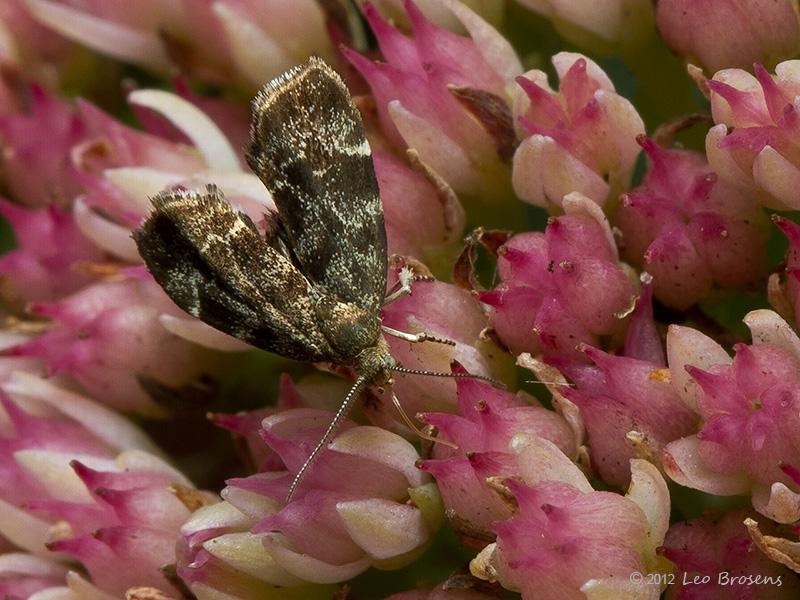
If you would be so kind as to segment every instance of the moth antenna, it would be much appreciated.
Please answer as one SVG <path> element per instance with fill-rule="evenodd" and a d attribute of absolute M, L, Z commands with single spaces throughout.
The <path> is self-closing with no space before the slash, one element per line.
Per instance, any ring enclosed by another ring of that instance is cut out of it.
<path fill-rule="evenodd" d="M 351 387 L 328 427 L 320 440 L 314 448 L 296 474 L 289 488 L 286 499 L 286 503 L 288 504 L 306 472 L 321 452 L 333 438 L 336 433 L 349 412 L 360 390 L 366 384 L 366 378 L 360 375 Z"/>
<path fill-rule="evenodd" d="M 399 366 L 395 366 L 390 369 L 396 372 L 413 375 L 429 376 L 453 378 L 469 378 L 482 380 L 496 387 L 505 388 L 506 386 L 500 381 L 490 377 L 468 373 L 457 373 L 409 369 Z"/>
<path fill-rule="evenodd" d="M 437 438 L 426 433 L 417 427 L 417 426 L 402 407 L 396 394 L 392 393 L 392 402 L 397 409 L 407 426 L 414 431 L 416 435 L 422 439 L 435 443 L 444 444 L 457 450 L 458 445 L 448 441 Z"/>

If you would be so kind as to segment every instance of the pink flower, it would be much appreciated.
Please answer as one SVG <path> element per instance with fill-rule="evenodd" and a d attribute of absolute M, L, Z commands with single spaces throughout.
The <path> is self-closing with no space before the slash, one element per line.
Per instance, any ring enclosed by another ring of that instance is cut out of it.
<path fill-rule="evenodd" d="M 795 575 L 760 552 L 742 522 L 750 515 L 745 509 L 673 524 L 667 533 L 661 554 L 677 566 L 668 597 L 677 600 L 708 597 L 723 600 L 737 600 L 744 598 L 755 600 L 777 600 L 795 598 L 800 594 L 800 582 Z M 769 532 L 774 528 L 767 526 Z"/>
<path fill-rule="evenodd" d="M 609 226 L 595 204 L 587 198 L 574 194 L 565 198 L 564 205 L 567 215 L 550 220 L 545 233 L 532 232 L 514 236 L 499 250 L 498 269 L 502 282 L 493 290 L 479 294 L 481 301 L 492 307 L 491 324 L 500 340 L 515 354 L 526 352 L 585 360 L 576 347 L 582 343 L 598 345 L 600 335 L 612 335 L 622 328 L 621 315 L 630 309 L 636 296 L 635 287 L 620 264 Z"/>
<path fill-rule="evenodd" d="M 521 592 L 523 597 L 543 600 L 618 597 L 657 599 L 663 586 L 637 582 L 631 573 L 669 572 L 668 564 L 656 556 L 656 550 L 661 544 L 669 523 L 669 494 L 664 480 L 653 465 L 638 459 L 631 461 L 632 483 L 626 496 L 593 490 L 585 476 L 552 445 L 539 438 L 519 436 L 516 445 L 520 463 L 527 466 L 522 473 L 522 482 L 512 479 L 506 480 L 505 485 L 513 496 L 516 507 L 514 516 L 495 525 L 498 541 L 487 546 L 470 564 L 472 574 L 483 579 L 497 580 L 507 589 Z"/>
<path fill-rule="evenodd" d="M 39 591 L 63 585 L 68 569 L 63 565 L 39 556 L 18 552 L 9 552 L 0 555 L 0 595 L 7 600 L 26 600 Z"/>
<path fill-rule="evenodd" d="M 581 597 L 582 586 L 590 580 L 612 577 L 625 578 L 632 572 L 641 572 L 647 568 L 637 546 L 644 545 L 647 531 L 644 516 L 635 504 L 621 496 L 605 492 L 584 493 L 566 484 L 551 482 L 530 488 L 517 484 L 509 485 L 519 505 L 519 515 L 496 526 L 499 576 L 504 585 L 532 597 L 535 592 L 540 598 Z M 601 523 L 614 523 L 614 528 L 602 527 Z M 571 597 L 563 594 L 569 590 L 573 591 Z"/>
<path fill-rule="evenodd" d="M 87 101 L 78 101 L 78 108 L 82 119 L 92 136 L 71 150 L 71 159 L 84 184 L 93 183 L 91 177 L 101 175 L 106 169 L 124 167 L 156 167 L 165 171 L 187 174 L 207 166 L 208 146 L 216 147 L 219 159 L 232 169 L 241 163 L 232 157 L 233 151 L 224 143 L 217 139 L 223 137 L 216 126 L 206 116 L 204 120 L 196 114 L 201 112 L 190 103 L 167 92 L 151 90 L 135 90 L 128 95 L 128 102 L 137 112 L 147 110 L 166 113 L 167 118 L 172 117 L 178 127 L 183 126 L 180 142 L 155 134 L 135 129 L 124 124 Z M 200 126 L 187 140 L 185 129 L 191 125 Z M 191 148 L 187 142 L 196 143 L 197 148 Z M 206 144 L 196 142 L 202 139 Z"/>
<path fill-rule="evenodd" d="M 0 134 L 4 147 L 2 176 L 15 201 L 30 207 L 42 207 L 52 203 L 64 207 L 69 206 L 73 198 L 80 190 L 80 183 L 69 162 L 69 152 L 72 147 L 87 138 L 88 128 L 74 108 L 66 102 L 45 92 L 40 86 L 34 84 L 31 88 L 31 102 L 27 113 L 0 115 Z"/>
<path fill-rule="evenodd" d="M 85 236 L 110 253 L 128 259 L 139 259 L 129 232 L 150 207 L 144 193 L 154 194 L 164 186 L 164 176 L 155 184 L 149 183 L 161 173 L 171 173 L 174 180 L 184 179 L 207 166 L 194 150 L 181 143 L 176 143 L 126 127 L 87 102 L 78 102 L 78 110 L 34 87 L 31 116 L 9 115 L 0 118 L 0 132 L 7 142 L 5 178 L 16 202 L 36 207 L 52 204 L 74 208 L 75 224 Z M 215 126 L 188 102 L 176 99 L 171 105 L 173 114 L 181 111 L 187 127 L 195 126 L 195 134 L 201 138 L 197 146 L 209 156 L 212 165 L 238 169 L 240 162 L 227 142 Z M 151 184 L 138 199 L 106 181 L 116 174 L 119 179 L 130 171 L 118 172 L 121 167 L 138 169 L 139 189 Z M 67 218 L 59 218 L 65 224 L 57 229 L 74 239 L 64 260 L 73 252 L 79 255 L 87 250 L 85 241 L 81 242 L 77 232 L 67 234 L 73 227 Z M 169 100 L 173 96 L 157 92 L 155 99 L 140 91 L 132 94 L 132 100 L 158 108 L 164 104 L 163 95 Z M 17 210 L 11 224 L 20 230 L 16 234 L 29 247 L 31 234 L 24 230 L 32 223 L 23 223 Z M 106 213 L 106 217 L 97 216 L 90 208 L 98 208 Z M 39 248 L 39 253 L 54 252 L 54 247 Z M 89 193 L 74 202 L 76 196 L 87 189 Z M 121 222 L 127 224 L 127 228 L 118 227 Z"/>
<path fill-rule="evenodd" d="M 800 63 L 792 60 L 777 64 L 774 77 L 760 65 L 754 65 L 755 76 L 740 69 L 727 69 L 717 72 L 708 83 L 713 117 L 716 125 L 709 130 L 706 139 L 706 151 L 711 168 L 723 179 L 738 187 L 757 192 L 758 201 L 769 208 L 794 210 L 800 206 L 797 193 L 800 176 L 799 147 L 796 132 L 800 121 L 793 101 L 800 88 Z"/>
<path fill-rule="evenodd" d="M 385 63 L 373 62 L 349 49 L 344 53 L 369 84 L 376 102 L 382 130 L 398 148 L 415 148 L 423 162 L 444 178 L 456 191 L 501 197 L 514 142 L 514 136 L 505 98 L 505 84 L 521 72 L 521 66 L 512 48 L 500 34 L 463 4 L 452 0 L 445 0 L 444 4 L 469 32 L 471 37 L 456 35 L 428 21 L 413 1 L 406 0 L 404 6 L 414 29 L 414 38 L 406 36 L 386 22 L 370 4 L 365 5 L 365 14 L 379 43 Z"/>
<path fill-rule="evenodd" d="M 378 150 L 373 152 L 373 161 L 382 199 L 389 253 L 414 257 L 434 266 L 433 261 L 440 262 L 445 246 L 461 240 L 464 224 L 464 211 L 455 195 L 446 183 L 421 165 L 416 171 L 393 154 Z"/>
<path fill-rule="evenodd" d="M 513 112 L 523 138 L 514 155 L 512 179 L 515 192 L 524 201 L 552 210 L 562 206 L 562 199 L 571 192 L 580 192 L 602 207 L 628 186 L 635 160 L 639 152 L 636 137 L 644 133 L 644 124 L 632 104 L 616 93 L 612 82 L 597 64 L 581 54 L 560 52 L 551 59 L 560 79 L 558 91 L 551 90 L 544 71 L 533 70 L 517 78 L 513 104 Z"/>
<path fill-rule="evenodd" d="M 668 338 L 670 365 L 678 389 L 687 405 L 694 408 L 703 420 L 699 433 L 671 442 L 664 450 L 663 463 L 666 473 L 678 483 L 716 495 L 751 494 L 754 509 L 776 521 L 789 524 L 800 518 L 800 483 L 797 478 L 800 457 L 793 443 L 800 421 L 797 405 L 800 400 L 800 339 L 780 317 L 771 311 L 759 310 L 748 314 L 744 319 L 753 334 L 754 345 L 737 344 L 732 361 L 716 342 L 691 329 L 672 326 Z"/>
<path fill-rule="evenodd" d="M 58 84 L 58 79 L 69 70 L 71 59 L 75 57 L 74 47 L 69 41 L 46 28 L 34 19 L 27 6 L 25 0 L 6 0 L 0 7 L 0 63 L 5 71 L 0 78 L 0 114 L 16 104 L 16 94 L 13 90 L 14 84 L 6 81 L 9 74 L 11 79 L 19 75 L 51 85 Z M 9 100 L 11 104 L 6 104 L 3 100 Z"/>
<path fill-rule="evenodd" d="M 275 406 L 232 414 L 223 414 L 217 413 L 210 416 L 214 424 L 229 431 L 236 437 L 243 442 L 248 454 L 245 459 L 255 472 L 275 471 L 284 468 L 280 458 L 264 441 L 262 434 L 262 422 L 268 417 L 284 411 L 303 408 L 307 409 L 311 408 L 329 411 L 336 411 L 353 383 L 349 380 L 320 373 L 306 377 L 295 383 L 287 373 L 282 373 L 280 377 L 277 402 Z M 366 400 L 363 405 L 369 404 Z"/>
<path fill-rule="evenodd" d="M 78 290 L 92 280 L 89 276 L 78 271 L 77 264 L 82 261 L 102 261 L 104 254 L 84 237 L 76 227 L 71 215 L 52 205 L 38 210 L 27 209 L 0 199 L 0 214 L 12 225 L 17 243 L 16 248 L 0 257 L 0 271 L 6 282 L 5 301 L 17 306 L 29 301 L 44 302 L 53 301 Z"/>
<path fill-rule="evenodd" d="M 729 67 L 748 68 L 755 62 L 773 65 L 780 60 L 794 56 L 800 49 L 800 23 L 795 5 L 789 0 L 713 0 L 699 3 L 688 0 L 659 0 L 656 10 L 656 20 L 659 32 L 671 49 L 692 62 L 697 61 L 710 72 Z"/>
<path fill-rule="evenodd" d="M 162 323 L 162 314 L 175 315 L 181 314 L 150 277 L 139 279 L 130 278 L 93 284 L 56 303 L 33 305 L 34 314 L 53 320 L 50 330 L 12 349 L 12 354 L 44 359 L 51 373 L 69 374 L 91 395 L 118 409 L 156 413 L 160 412 L 150 394 L 193 385 L 202 388 L 211 368 L 199 348 L 169 332 Z"/>
<path fill-rule="evenodd" d="M 670 383 L 669 372 L 658 365 L 627 357 L 615 356 L 587 346 L 583 351 L 595 363 L 596 368 L 559 362 L 557 366 L 576 384 L 575 388 L 564 388 L 561 393 L 578 407 L 587 432 L 592 466 L 606 483 L 622 487 L 629 483 L 630 472 L 628 467 L 629 459 L 643 457 L 657 461 L 665 444 L 695 432 L 696 416 L 683 402 Z"/>
<path fill-rule="evenodd" d="M 311 466 L 290 503 L 283 506 L 291 480 L 321 436 L 333 415 L 327 411 L 302 408 L 277 413 L 263 420 L 261 436 L 279 460 L 279 469 L 229 481 L 221 503 L 201 509 L 183 526 L 180 546 L 179 575 L 199 594 L 208 589 L 238 590 L 236 598 L 256 598 L 277 586 L 288 586 L 300 593 L 310 582 L 322 584 L 348 580 L 373 564 L 386 568 L 397 568 L 416 558 L 441 520 L 440 500 L 436 489 L 414 465 L 419 456 L 411 444 L 391 432 L 375 427 L 345 423 L 340 433 Z"/>
<path fill-rule="evenodd" d="M 600 2 L 591 2 L 568 0 L 520 0 L 520 4 L 550 20 L 560 35 L 571 43 L 590 51 L 604 54 L 614 51 L 627 51 L 634 50 L 652 37 L 654 26 L 653 8 L 649 3 L 632 0 L 604 0 Z"/>
<path fill-rule="evenodd" d="M 0 386 L 0 467 L 5 485 L 0 493 L 0 534 L 25 550 L 41 555 L 47 548 L 79 560 L 88 571 L 95 586 L 110 594 L 122 596 L 128 587 L 145 584 L 170 589 L 170 585 L 159 569 L 174 560 L 174 542 L 178 527 L 189 515 L 194 505 L 205 500 L 183 476 L 158 457 L 156 449 L 141 431 L 119 415 L 87 398 L 61 388 L 34 375 L 18 372 Z"/>
<path fill-rule="evenodd" d="M 216 124 L 192 103 L 170 93 L 157 90 L 138 90 L 128 95 L 129 103 L 146 116 L 148 122 L 161 117 L 161 133 L 166 129 L 173 136 L 180 136 L 181 142 L 128 127 L 89 103 L 81 102 L 79 106 L 82 116 L 93 134 L 90 138 L 72 149 L 71 159 L 87 192 L 75 200 L 73 212 L 77 224 L 85 236 L 107 252 L 127 262 L 137 263 L 141 260 L 130 233 L 149 212 L 151 207 L 149 198 L 169 186 L 202 187 L 212 178 L 218 179 L 220 188 L 234 198 L 239 194 L 258 197 L 244 206 L 259 204 L 263 211 L 264 197 L 271 203 L 266 191 L 254 175 L 242 173 L 243 161 Z"/>
<path fill-rule="evenodd" d="M 432 22 L 451 31 L 458 32 L 463 31 L 464 26 L 448 7 L 447 3 L 440 0 L 413 0 L 421 13 Z M 410 27 L 409 16 L 405 9 L 405 0 L 375 0 L 371 3 L 367 0 L 358 0 L 360 7 L 371 4 L 375 6 L 385 18 L 396 24 L 406 31 Z M 467 4 L 474 12 L 489 23 L 496 27 L 502 22 L 505 8 L 505 0 L 472 0 Z"/>
<path fill-rule="evenodd" d="M 512 477 L 517 473 L 516 458 L 509 446 L 513 436 L 521 433 L 540 436 L 551 441 L 568 456 L 574 457 L 577 452 L 574 434 L 565 420 L 557 413 L 543 407 L 533 399 L 497 389 L 486 383 L 467 379 L 457 379 L 458 414 L 436 413 L 424 413 L 421 417 L 424 423 L 437 427 L 437 438 L 457 444 L 456 450 L 439 443 L 433 446 L 433 459 L 420 462 L 420 468 L 435 477 L 444 501 L 445 508 L 453 512 L 462 528 L 462 534 L 484 530 L 488 532 L 493 522 L 510 516 L 510 507 L 485 483 L 489 477 Z M 465 373 L 459 365 L 452 370 L 457 373 Z M 466 523 L 470 531 L 463 530 Z"/>
<path fill-rule="evenodd" d="M 412 343 L 386 334 L 391 353 L 403 368 L 449 373 L 452 361 L 458 361 L 472 374 L 501 377 L 509 372 L 510 365 L 507 356 L 493 343 L 482 336 L 487 320 L 480 303 L 470 294 L 454 285 L 436 281 L 420 281 L 413 284 L 412 294 L 388 305 L 383 310 L 382 324 L 400 331 L 415 333 L 424 332 L 456 344 L 453 346 L 434 342 Z M 412 416 L 419 412 L 441 411 L 454 412 L 456 405 L 456 382 L 452 379 L 396 373 L 392 390 L 398 397 L 406 412 Z M 397 421 L 398 417 L 388 398 L 384 397 L 380 407 L 371 418 L 387 426 L 386 417 Z"/>
<path fill-rule="evenodd" d="M 717 178 L 700 154 L 682 150 L 665 150 L 649 139 L 640 137 L 639 142 L 650 158 L 651 167 L 642 185 L 623 196 L 621 205 L 615 216 L 616 225 L 623 231 L 623 256 L 631 263 L 644 269 L 653 276 L 654 293 L 661 302 L 673 308 L 685 309 L 708 295 L 712 287 L 739 288 L 752 283 L 763 275 L 766 262 L 766 223 L 764 215 L 753 196 Z"/>
<path fill-rule="evenodd" d="M 100 53 L 164 74 L 177 67 L 196 77 L 213 82 L 239 81 L 255 88 L 311 55 L 329 56 L 333 53 L 325 28 L 324 14 L 318 4 L 310 0 L 271 0 L 267 5 L 251 0 L 220 0 L 212 3 L 183 0 L 168 2 L 151 1 L 130 5 L 92 0 L 86 2 L 47 0 L 28 0 L 28 6 L 34 17 L 43 25 Z"/>

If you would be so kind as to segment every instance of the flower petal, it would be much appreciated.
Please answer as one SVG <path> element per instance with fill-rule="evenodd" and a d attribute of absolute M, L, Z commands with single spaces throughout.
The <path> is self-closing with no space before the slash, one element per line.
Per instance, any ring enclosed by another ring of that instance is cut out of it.
<path fill-rule="evenodd" d="M 351 538 L 372 557 L 381 560 L 393 558 L 412 551 L 426 543 L 430 536 L 430 532 L 421 511 L 412 506 L 378 498 L 371 498 L 337 503 L 336 509 Z"/>
<path fill-rule="evenodd" d="M 713 494 L 725 496 L 743 494 L 748 492 L 750 488 L 750 481 L 745 474 L 727 475 L 709 469 L 702 464 L 700 456 L 699 441 L 696 436 L 690 436 L 667 444 L 663 452 L 662 465 L 667 475 L 674 481 L 682 485 Z"/>
<path fill-rule="evenodd" d="M 170 61 L 163 48 L 160 39 L 149 32 L 141 31 L 123 25 L 50 0 L 25 0 L 25 4 L 38 21 L 65 36 L 93 49 L 121 60 L 135 63 L 166 74 L 170 68 Z"/>
<path fill-rule="evenodd" d="M 190 139 L 203 157 L 209 168 L 224 171 L 242 171 L 241 166 L 236 153 L 230 143 L 214 122 L 203 112 L 193 104 L 174 94 L 159 90 L 135 90 L 129 94 L 128 99 L 129 103 L 156 111 L 161 114 Z"/>

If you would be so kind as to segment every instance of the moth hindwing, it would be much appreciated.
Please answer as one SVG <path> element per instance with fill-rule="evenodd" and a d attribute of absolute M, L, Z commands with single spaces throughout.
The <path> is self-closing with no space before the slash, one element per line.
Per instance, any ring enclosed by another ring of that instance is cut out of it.
<path fill-rule="evenodd" d="M 154 212 L 133 236 L 153 276 L 180 307 L 214 327 L 262 348 L 301 361 L 325 361 L 354 366 L 368 382 L 384 382 L 394 362 L 381 335 L 379 311 L 385 294 L 387 255 L 383 214 L 370 151 L 359 114 L 339 76 L 322 60 L 313 58 L 266 85 L 253 102 L 249 164 L 273 195 L 278 213 L 269 215 L 267 236 L 261 236 L 250 218 L 232 207 L 212 185 L 202 193 L 181 191 L 165 192 L 153 199 Z"/>

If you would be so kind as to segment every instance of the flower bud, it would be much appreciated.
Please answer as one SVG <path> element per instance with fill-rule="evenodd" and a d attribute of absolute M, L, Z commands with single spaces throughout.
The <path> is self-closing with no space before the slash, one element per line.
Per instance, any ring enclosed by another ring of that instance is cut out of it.
<path fill-rule="evenodd" d="M 800 205 L 796 191 L 800 182 L 800 162 L 797 158 L 798 144 L 795 132 L 799 118 L 795 98 L 800 87 L 800 61 L 790 60 L 777 64 L 774 77 L 759 64 L 754 65 L 755 76 L 740 69 L 726 69 L 718 72 L 707 82 L 715 126 L 710 129 L 706 137 L 706 153 L 711 167 L 718 176 L 735 186 L 756 193 L 757 200 L 766 207 L 781 210 L 796 210 Z"/>
<path fill-rule="evenodd" d="M 659 32 L 671 49 L 685 58 L 688 62 L 700 64 L 710 73 L 726 68 L 737 67 L 749 69 L 755 61 L 770 66 L 783 59 L 792 57 L 800 51 L 800 24 L 796 5 L 790 0 L 710 0 L 699 2 L 688 0 L 659 0 L 656 5 L 656 21 Z"/>
<path fill-rule="evenodd" d="M 641 185 L 623 196 L 621 204 L 615 216 L 616 225 L 623 231 L 623 255 L 627 261 L 647 271 L 653 278 L 654 295 L 663 303 L 677 309 L 685 309 L 708 295 L 713 287 L 739 288 L 751 284 L 763 276 L 766 263 L 766 219 L 753 194 L 718 179 L 699 153 L 683 150 L 666 150 L 647 138 L 638 138 L 651 162 L 651 167 Z"/>
<path fill-rule="evenodd" d="M 444 4 L 469 32 L 470 38 L 454 34 L 430 22 L 412 0 L 405 0 L 404 5 L 413 27 L 414 37 L 406 36 L 387 22 L 370 3 L 365 6 L 365 14 L 377 39 L 386 62 L 372 62 L 366 57 L 351 50 L 345 50 L 346 56 L 369 84 L 377 105 L 378 114 L 384 133 L 396 147 L 416 149 L 422 162 L 434 170 L 456 191 L 496 198 L 506 191 L 505 179 L 515 140 L 509 109 L 505 97 L 505 84 L 523 70 L 511 46 L 499 33 L 463 4 L 454 0 L 446 0 Z"/>
<path fill-rule="evenodd" d="M 678 380 L 678 390 L 688 405 L 695 406 L 702 420 L 698 433 L 669 443 L 664 450 L 663 463 L 666 473 L 679 484 L 721 496 L 750 494 L 754 509 L 779 523 L 792 523 L 800 519 L 800 481 L 797 475 L 800 464 L 800 455 L 791 441 L 800 425 L 800 375 L 800 340 L 785 321 L 771 311 L 758 309 L 744 317 L 754 339 L 753 345 L 737 344 L 732 361 L 717 343 L 690 329 L 673 327 L 668 338 L 668 351 L 672 373 L 685 369 L 692 380 Z"/>
<path fill-rule="evenodd" d="M 626 51 L 634 50 L 652 37 L 654 28 L 654 17 L 651 3 L 637 0 L 603 0 L 599 2 L 589 2 L 585 0 L 519 0 L 520 4 L 538 13 L 552 22 L 559 34 L 572 44 L 592 52 L 606 53 L 614 51 Z"/>
<path fill-rule="evenodd" d="M 577 192 L 583 194 L 602 207 L 628 186 L 635 160 L 639 152 L 635 139 L 644 133 L 644 124 L 632 104 L 616 93 L 612 82 L 597 64 L 581 54 L 562 52 L 553 57 L 552 61 L 560 79 L 558 91 L 551 90 L 544 71 L 533 70 L 517 78 L 518 88 L 514 89 L 513 113 L 524 137 L 514 155 L 512 180 L 516 194 L 525 201 L 553 212 L 562 206 L 562 200 L 568 193 Z"/>

